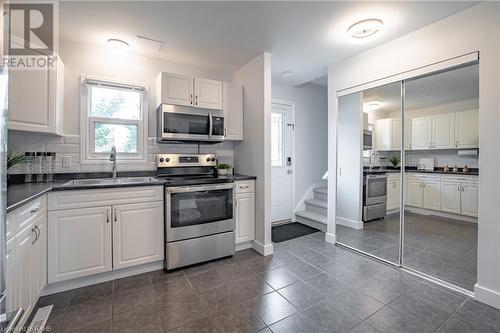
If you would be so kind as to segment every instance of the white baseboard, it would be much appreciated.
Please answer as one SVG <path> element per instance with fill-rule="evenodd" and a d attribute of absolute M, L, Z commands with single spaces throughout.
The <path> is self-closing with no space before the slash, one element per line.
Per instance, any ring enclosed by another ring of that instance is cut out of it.
<path fill-rule="evenodd" d="M 484 287 L 482 287 L 477 284 L 474 287 L 474 298 L 478 301 L 499 309 L 500 309 L 500 292 L 494 291 Z"/>
<path fill-rule="evenodd" d="M 363 229 L 364 225 L 365 224 L 361 221 L 352 220 L 339 217 L 337 217 L 337 219 L 336 223 L 340 225 L 355 229 Z"/>
<path fill-rule="evenodd" d="M 271 225 L 272 227 L 281 225 L 293 223 L 294 221 L 290 219 L 286 219 L 288 220 L 284 220 L 276 221 L 272 222 Z"/>
<path fill-rule="evenodd" d="M 328 231 L 325 235 L 325 242 L 333 244 L 337 243 L 336 242 L 336 235 L 331 233 L 328 233 Z"/>
<path fill-rule="evenodd" d="M 90 276 L 49 284 L 41 295 L 43 296 L 78 288 L 109 281 L 153 271 L 163 268 L 163 260 L 155 262 L 109 272 L 102 273 Z"/>
<path fill-rule="evenodd" d="M 261 255 L 266 256 L 273 254 L 274 250 L 273 249 L 273 244 L 264 245 L 261 243 L 255 240 L 253 240 L 252 243 L 252 248 L 261 254 Z"/>
<path fill-rule="evenodd" d="M 237 243 L 235 246 L 235 251 L 239 251 L 247 249 L 252 248 L 252 241 L 245 241 L 247 242 Z"/>
<path fill-rule="evenodd" d="M 478 223 L 478 219 L 474 217 L 472 217 L 461 215 L 450 213 L 439 211 L 422 208 L 416 207 L 412 207 L 409 206 L 405 207 L 405 211 L 406 211 L 418 214 L 428 215 L 432 215 L 442 217 L 444 217 L 457 220 L 462 221 L 474 223 Z"/>
<path fill-rule="evenodd" d="M 323 223 L 319 222 L 306 218 L 300 217 L 299 215 L 297 222 L 319 230 L 323 232 L 326 232 L 327 228 L 327 225 Z"/>

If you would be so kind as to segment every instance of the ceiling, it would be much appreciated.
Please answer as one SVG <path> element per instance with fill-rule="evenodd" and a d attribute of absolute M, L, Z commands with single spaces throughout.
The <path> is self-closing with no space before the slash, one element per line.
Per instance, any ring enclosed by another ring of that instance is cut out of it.
<path fill-rule="evenodd" d="M 428 76 L 407 81 L 405 88 L 405 107 L 410 110 L 426 108 L 432 106 L 447 104 L 462 101 L 476 99 L 479 97 L 479 70 L 478 65 L 472 65 Z M 363 101 L 365 105 L 371 101 L 376 100 L 381 102 L 380 107 L 376 112 L 396 111 L 400 111 L 401 99 L 401 92 L 400 83 L 396 83 L 370 89 L 363 92 Z"/>
<path fill-rule="evenodd" d="M 99 1 L 66 1 L 60 3 L 59 15 L 60 19 L 59 33 L 61 38 L 81 42 L 102 45 L 110 38 L 120 38 L 132 44 L 130 51 L 179 63 L 185 63 L 218 70 L 234 71 L 265 50 L 272 53 L 273 82 L 295 86 L 324 76 L 328 65 L 445 18 L 475 4 L 474 2 L 277 2 L 225 2 Z M 384 29 L 377 40 L 364 45 L 354 44 L 347 38 L 345 31 L 353 23 L 366 18 L 378 18 L 384 20 Z M 133 42 L 138 35 L 166 42 L 160 51 L 144 48 L 134 47 Z M 280 73 L 290 70 L 294 72 L 286 79 Z"/>

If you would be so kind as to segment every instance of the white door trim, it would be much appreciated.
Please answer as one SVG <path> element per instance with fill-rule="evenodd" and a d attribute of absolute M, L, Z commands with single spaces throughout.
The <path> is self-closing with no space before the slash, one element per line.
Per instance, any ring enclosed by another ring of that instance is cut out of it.
<path fill-rule="evenodd" d="M 292 222 L 296 222 L 295 211 L 295 188 L 296 166 L 295 140 L 295 128 L 291 134 L 290 143 L 291 147 L 290 148 L 290 153 L 292 161 L 293 171 L 291 179 L 291 187 L 292 191 L 291 196 L 291 210 L 290 214 Z M 275 104 L 283 105 L 291 107 L 291 116 L 292 122 L 296 127 L 295 118 L 295 102 L 288 100 L 272 98 L 271 111 L 272 113 L 272 105 Z"/>

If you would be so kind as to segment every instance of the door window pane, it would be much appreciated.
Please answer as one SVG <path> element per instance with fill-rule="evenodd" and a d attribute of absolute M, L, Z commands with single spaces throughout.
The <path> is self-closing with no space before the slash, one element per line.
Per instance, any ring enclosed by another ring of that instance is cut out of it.
<path fill-rule="evenodd" d="M 272 113 L 271 118 L 271 140 L 272 144 L 271 151 L 271 166 L 284 166 L 284 133 L 283 128 L 284 118 L 284 114 L 280 113 Z"/>

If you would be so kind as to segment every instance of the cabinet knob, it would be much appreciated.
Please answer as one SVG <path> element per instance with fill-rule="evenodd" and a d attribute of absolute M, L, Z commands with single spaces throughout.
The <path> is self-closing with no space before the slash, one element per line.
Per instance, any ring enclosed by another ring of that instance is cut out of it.
<path fill-rule="evenodd" d="M 118 212 L 117 209 L 114 209 L 114 222 L 118 222 L 117 221 Z"/>
<path fill-rule="evenodd" d="M 110 211 L 108 210 L 106 210 L 106 222 L 109 223 L 110 221 Z"/>

